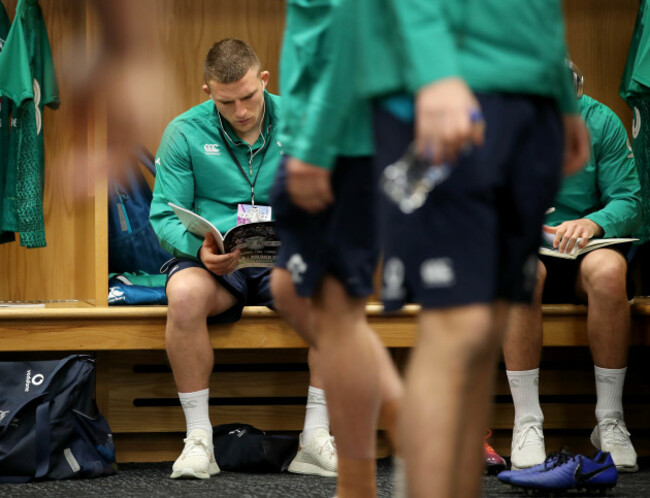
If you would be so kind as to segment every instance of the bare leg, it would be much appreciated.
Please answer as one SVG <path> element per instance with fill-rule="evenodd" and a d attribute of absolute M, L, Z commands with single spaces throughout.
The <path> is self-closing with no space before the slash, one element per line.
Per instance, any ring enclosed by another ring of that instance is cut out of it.
<path fill-rule="evenodd" d="M 542 294 L 546 276 L 546 269 L 542 263 L 538 261 L 538 270 L 537 283 L 532 303 L 528 305 L 521 304 L 513 305 L 510 314 L 503 344 L 503 352 L 507 370 L 514 371 L 532 370 L 538 368 L 540 363 L 543 341 L 542 318 Z"/>
<path fill-rule="evenodd" d="M 317 336 L 314 318 L 313 305 L 311 299 L 301 297 L 297 294 L 290 273 L 284 268 L 275 268 L 272 273 L 272 288 L 275 306 L 278 311 L 299 334 L 309 342 L 310 346 L 308 358 L 311 375 L 310 385 L 319 388 L 323 386 L 323 381 L 319 371 L 320 356 L 316 347 L 317 341 Z M 368 326 L 368 336 L 372 341 L 373 347 L 381 364 L 382 394 L 382 399 L 387 403 L 401 398 L 402 392 L 402 387 L 399 375 L 386 349 L 373 331 Z"/>
<path fill-rule="evenodd" d="M 271 282 L 275 308 L 282 316 L 310 345 L 308 360 L 310 371 L 310 386 L 323 388 L 323 381 L 319 369 L 320 360 L 318 350 L 313 346 L 317 343 L 315 328 L 313 308 L 311 299 L 302 297 L 297 294 L 290 273 L 284 268 L 273 268 Z"/>
<path fill-rule="evenodd" d="M 618 369 L 626 366 L 629 345 L 630 323 L 630 316 L 629 305 L 626 292 L 626 283 L 625 279 L 627 267 L 624 257 L 617 251 L 609 249 L 600 249 L 587 254 L 582 261 L 578 278 L 577 289 L 578 293 L 588 297 L 588 333 L 591 352 L 596 366 L 611 369 Z"/>
<path fill-rule="evenodd" d="M 318 344 L 324 366 L 323 373 L 333 429 L 337 439 L 337 449 L 339 457 L 339 475 L 337 494 L 339 498 L 358 497 L 371 497 L 376 495 L 375 471 L 376 424 L 381 398 L 381 387 L 379 371 L 379 364 L 366 318 L 365 299 L 350 298 L 341 284 L 331 276 L 325 276 L 319 295 L 313 300 L 319 339 Z"/>
<path fill-rule="evenodd" d="M 503 345 L 503 349 L 509 385 L 513 400 L 515 412 L 511 449 L 511 463 L 512 469 L 526 468 L 543 462 L 547 456 L 542 432 L 543 414 L 539 401 L 539 370 L 543 341 L 542 318 L 542 295 L 546 277 L 546 267 L 538 261 L 537 282 L 531 305 L 517 304 L 512 306 Z"/>
<path fill-rule="evenodd" d="M 207 271 L 199 268 L 188 268 L 174 274 L 167 284 L 168 314 L 166 329 L 166 347 L 178 392 L 193 392 L 208 388 L 210 375 L 214 365 L 214 356 L 208 333 L 206 320 L 208 316 L 219 314 L 232 307 L 236 301 L 232 295 L 217 283 Z"/>
<path fill-rule="evenodd" d="M 597 398 L 595 413 L 598 424 L 595 428 L 590 438 L 594 446 L 610 453 L 619 471 L 633 472 L 638 470 L 637 456 L 623 419 L 623 405 L 622 401 L 628 351 L 630 327 L 629 305 L 626 293 L 625 278 L 627 267 L 624 257 L 616 251 L 609 249 L 600 249 L 587 254 L 582 260 L 576 288 L 577 292 L 586 294 L 588 301 L 588 331 L 590 347 L 595 366 L 595 374 Z"/>
<path fill-rule="evenodd" d="M 372 329 L 368 326 L 368 335 L 371 340 L 379 366 L 380 378 L 381 400 L 379 418 L 379 422 L 386 430 L 388 436 L 389 442 L 396 453 L 400 454 L 399 441 L 397 425 L 403 396 L 403 385 L 394 363 L 387 350 Z"/>
<path fill-rule="evenodd" d="M 167 285 L 167 293 L 169 305 L 166 332 L 166 348 L 176 384 L 187 427 L 187 436 L 184 450 L 173 465 L 171 477 L 207 478 L 219 472 L 212 444 L 212 427 L 209 415 L 209 382 L 214 362 L 213 350 L 210 342 L 206 320 L 208 316 L 223 312 L 235 304 L 235 297 L 220 286 L 208 271 L 200 268 L 186 268 L 173 274 Z"/>
<path fill-rule="evenodd" d="M 402 415 L 400 422 L 400 432 L 407 469 L 408 488 L 413 498 L 436 496 L 441 498 L 457 496 L 459 479 L 469 479 L 477 482 L 465 488 L 479 489 L 483 466 L 481 446 L 485 424 L 482 415 L 476 419 L 469 417 L 461 422 L 462 412 L 469 406 L 468 397 L 471 393 L 471 383 L 493 363 L 497 341 L 490 323 L 492 317 L 490 308 L 485 305 L 475 305 L 443 310 L 426 310 L 421 313 L 419 321 L 419 339 L 408 368 Z M 465 447 L 475 448 L 476 458 L 463 462 L 462 477 L 458 472 L 457 465 Z M 467 430 L 467 441 L 460 435 Z"/>
<path fill-rule="evenodd" d="M 494 383 L 499 351 L 505 329 L 510 307 L 503 302 L 499 302 L 494 307 L 492 322 L 492 330 L 488 339 L 486 357 L 473 371 L 466 395 L 465 403 L 461 412 L 460 455 L 456 461 L 456 481 L 454 485 L 455 496 L 462 497 L 469 497 L 480 496 L 481 492 L 482 480 L 476 477 L 482 475 L 485 468 L 485 461 L 483 449 L 483 443 L 486 427 L 488 427 L 494 389 Z"/>

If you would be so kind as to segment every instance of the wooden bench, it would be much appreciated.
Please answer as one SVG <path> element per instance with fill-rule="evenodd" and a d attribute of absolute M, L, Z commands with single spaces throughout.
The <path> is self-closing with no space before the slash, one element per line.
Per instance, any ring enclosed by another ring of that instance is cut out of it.
<path fill-rule="evenodd" d="M 98 359 L 97 402 L 115 433 L 119 461 L 144 461 L 173 460 L 180 449 L 184 420 L 164 352 L 165 306 L 112 308 L 51 306 L 46 308 L 5 309 L 0 312 L 0 355 L 3 359 L 40 356 L 60 356 L 65 352 L 83 351 L 96 353 Z M 307 384 L 306 345 L 277 314 L 263 307 L 247 307 L 237 324 L 210 326 L 211 343 L 215 351 L 215 372 L 211 384 L 211 417 L 214 424 L 242 422 L 270 431 L 299 431 L 302 425 Z M 578 451 L 587 441 L 593 418 L 593 370 L 587 350 L 586 307 L 569 305 L 544 306 L 544 352 L 540 392 L 546 418 L 546 436 L 550 448 L 568 441 Z M 409 348 L 415 343 L 417 306 L 408 306 L 399 313 L 383 314 L 379 304 L 368 304 L 368 318 L 400 368 L 405 364 Z M 650 454 L 650 412 L 646 398 L 650 392 L 643 370 L 632 365 L 626 388 L 626 416 L 639 450 Z M 495 448 L 508 455 L 513 412 L 506 379 L 501 367 L 498 377 L 493 422 Z M 650 337 L 650 299 L 640 299 L 632 305 L 633 321 L 632 343 L 639 346 L 632 351 L 644 353 Z"/>

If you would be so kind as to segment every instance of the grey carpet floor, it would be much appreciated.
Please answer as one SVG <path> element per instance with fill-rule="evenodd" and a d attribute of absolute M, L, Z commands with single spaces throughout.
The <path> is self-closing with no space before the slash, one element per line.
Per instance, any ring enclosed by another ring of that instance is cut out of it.
<path fill-rule="evenodd" d="M 335 490 L 335 479 L 312 476 L 303 476 L 288 474 L 250 474 L 223 472 L 209 480 L 172 480 L 168 478 L 172 462 L 162 463 L 138 463 L 122 464 L 117 475 L 99 479 L 58 481 L 22 484 L 0 484 L 0 496 L 16 498 L 36 497 L 40 498 L 97 497 L 142 497 L 187 498 L 192 497 L 231 498 L 332 498 Z M 618 485 L 606 496 L 638 498 L 650 497 L 650 460 L 643 458 L 640 462 L 641 471 L 635 474 L 624 474 L 620 476 Z M 485 476 L 483 497 L 511 498 L 524 497 L 528 495 L 500 483 L 495 477 Z M 389 498 L 391 494 L 391 463 L 389 459 L 378 460 L 378 486 L 380 498 Z M 566 496 L 586 496 L 571 491 Z"/>

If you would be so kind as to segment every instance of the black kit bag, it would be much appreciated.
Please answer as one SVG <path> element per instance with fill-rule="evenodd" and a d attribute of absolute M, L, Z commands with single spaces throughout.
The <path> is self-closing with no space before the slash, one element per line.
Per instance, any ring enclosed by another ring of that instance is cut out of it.
<path fill-rule="evenodd" d="M 0 362 L 0 464 L 0 482 L 25 482 L 37 479 L 60 479 L 109 475 L 116 473 L 115 453 L 111 431 L 106 420 L 98 411 L 93 397 L 95 386 L 95 360 L 88 355 L 72 355 L 60 360 L 42 361 Z"/>
<path fill-rule="evenodd" d="M 213 427 L 213 438 L 215 457 L 220 470 L 262 473 L 282 472 L 286 470 L 298 451 L 298 437 L 282 435 L 270 435 L 250 425 L 244 424 L 225 424 Z"/>

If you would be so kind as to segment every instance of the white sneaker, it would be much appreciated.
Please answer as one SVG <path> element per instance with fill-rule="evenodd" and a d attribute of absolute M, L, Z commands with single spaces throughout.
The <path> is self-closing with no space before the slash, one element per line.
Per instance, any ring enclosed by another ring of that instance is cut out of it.
<path fill-rule="evenodd" d="M 288 471 L 292 473 L 316 475 L 331 477 L 337 477 L 337 456 L 333 437 L 329 433 L 325 428 L 318 428 L 314 432 L 310 440 L 305 444 L 301 433 L 300 438 L 300 446 L 299 450 L 289 466 Z"/>
<path fill-rule="evenodd" d="M 511 450 L 511 470 L 519 470 L 537 465 L 544 462 L 546 458 L 546 454 L 543 431 L 541 424 L 535 423 L 530 423 L 519 426 L 515 425 L 513 429 L 513 434 Z"/>
<path fill-rule="evenodd" d="M 619 419 L 607 418 L 599 422 L 592 432 L 590 439 L 593 445 L 599 449 L 610 453 L 615 464 L 619 472 L 634 472 L 638 471 L 637 458 L 637 454 L 630 439 L 630 435 L 623 420 Z"/>
<path fill-rule="evenodd" d="M 216 462 L 214 454 L 213 444 L 208 432 L 202 429 L 194 429 L 189 433 L 188 437 L 184 439 L 185 446 L 182 453 L 174 463 L 170 477 L 174 479 L 179 478 L 189 478 L 208 479 L 212 476 L 218 474 L 220 470 Z"/>

